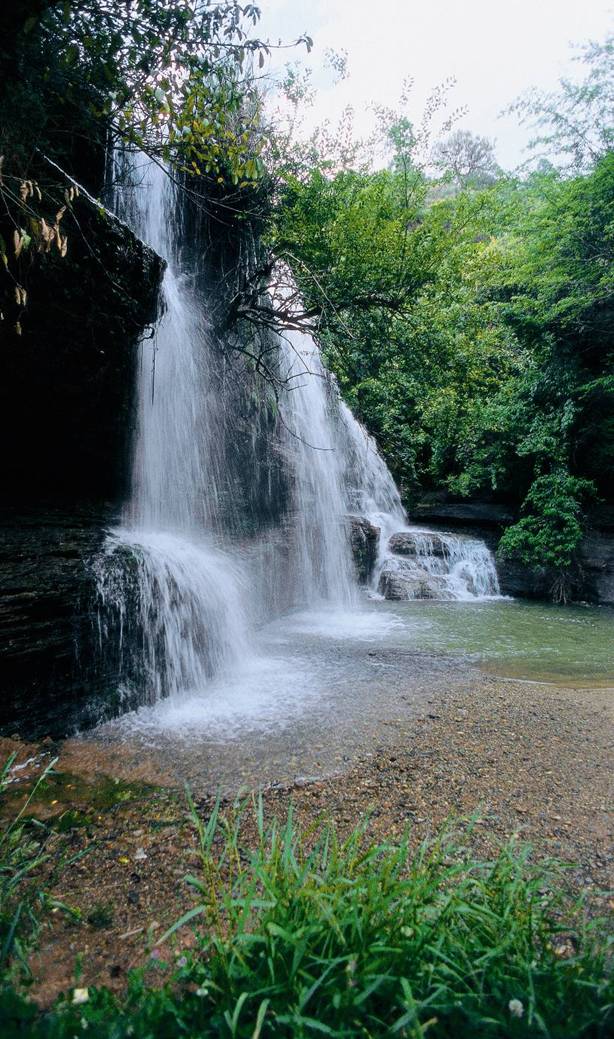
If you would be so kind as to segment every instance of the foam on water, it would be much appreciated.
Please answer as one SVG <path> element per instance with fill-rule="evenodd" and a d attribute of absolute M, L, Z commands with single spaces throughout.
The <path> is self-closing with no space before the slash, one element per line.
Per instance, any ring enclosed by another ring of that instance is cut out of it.
<path fill-rule="evenodd" d="M 342 609 L 334 608 L 296 612 L 284 618 L 279 624 L 279 628 L 287 638 L 289 633 L 297 633 L 325 639 L 338 639 L 370 643 L 385 640 L 392 632 L 406 626 L 401 618 L 393 614 L 379 612 L 375 609 L 357 608 L 353 610 Z M 274 632 L 276 626 L 272 626 L 270 630 Z"/>
<path fill-rule="evenodd" d="M 161 736 L 169 736 L 183 741 L 218 740 L 226 742 L 240 739 L 246 730 L 265 733 L 285 727 L 311 706 L 322 690 L 316 676 L 306 663 L 284 657 L 250 654 L 242 665 L 234 663 L 213 679 L 203 686 L 193 690 L 187 688 L 150 706 L 144 706 L 107 724 L 98 731 L 110 736 L 138 736 L 142 742 L 155 744 Z"/>

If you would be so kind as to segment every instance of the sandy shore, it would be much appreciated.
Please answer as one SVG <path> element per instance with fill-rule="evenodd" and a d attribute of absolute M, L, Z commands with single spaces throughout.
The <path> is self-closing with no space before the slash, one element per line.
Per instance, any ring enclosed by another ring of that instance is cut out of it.
<path fill-rule="evenodd" d="M 394 838 L 410 823 L 416 840 L 435 832 L 448 817 L 475 817 L 469 840 L 481 855 L 513 835 L 534 845 L 535 854 L 570 862 L 569 884 L 586 893 L 592 908 L 611 910 L 613 881 L 612 756 L 614 725 L 614 689 L 574 689 L 477 676 L 417 707 L 408 700 L 406 716 L 400 710 L 355 747 L 338 773 L 266 787 L 264 794 L 267 815 L 281 816 L 292 802 L 298 819 L 305 825 L 320 817 L 333 820 L 343 832 L 370 813 L 373 838 Z M 182 877 L 196 866 L 195 843 L 183 796 L 173 776 L 160 774 L 154 754 L 135 759 L 117 747 L 108 752 L 74 740 L 61 747 L 16 744 L 21 759 L 60 752 L 57 767 L 66 773 L 38 806 L 42 815 L 65 819 L 71 855 L 88 848 L 87 854 L 60 872 L 53 893 L 81 912 L 80 922 L 56 913 L 44 933 L 34 962 L 34 994 L 44 1003 L 73 983 L 75 955 L 82 952 L 81 983 L 121 986 L 129 968 L 144 961 L 157 936 L 191 904 Z M 22 770 L 12 800 L 16 804 L 36 772 L 37 760 Z M 197 799 L 204 814 L 212 800 L 204 794 Z M 11 748 L 11 741 L 0 741 L 2 755 Z"/>

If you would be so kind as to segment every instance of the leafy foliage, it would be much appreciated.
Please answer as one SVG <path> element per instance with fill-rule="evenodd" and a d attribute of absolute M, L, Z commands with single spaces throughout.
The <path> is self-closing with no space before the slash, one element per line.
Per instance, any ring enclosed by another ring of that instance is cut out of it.
<path fill-rule="evenodd" d="M 172 0 L 81 0 L 30 2 L 20 19 L 11 15 L 13 51 L 4 53 L 5 63 L 26 77 L 23 102 L 27 93 L 42 101 L 44 122 L 52 121 L 65 109 L 67 99 L 90 116 L 92 132 L 118 134 L 147 153 L 167 159 L 179 159 L 191 170 L 230 171 L 235 183 L 242 177 L 252 181 L 259 176 L 254 154 L 257 107 L 252 58 L 261 68 L 271 45 L 250 35 L 261 15 L 257 6 L 235 0 L 200 0 L 183 4 Z M 33 135 L 24 120 L 22 130 L 27 141 Z M 305 36 L 296 41 L 311 46 L 311 40 Z M 40 120 L 34 131 L 43 130 Z"/>
<path fill-rule="evenodd" d="M 564 601 L 567 597 L 568 574 L 574 563 L 578 547 L 584 531 L 582 501 L 592 496 L 594 489 L 592 482 L 572 477 L 565 472 L 557 471 L 547 476 L 538 477 L 533 483 L 523 505 L 524 516 L 504 533 L 497 551 L 503 558 L 507 556 L 517 557 L 531 568 L 554 572 L 556 576 L 552 586 L 553 598 L 558 601 Z"/>
<path fill-rule="evenodd" d="M 293 266 L 308 304 L 321 306 L 318 321 L 327 357 L 349 402 L 378 438 L 394 474 L 408 492 L 467 476 L 473 460 L 468 453 L 478 440 L 484 407 L 506 380 L 521 373 L 529 363 L 520 342 L 479 280 L 502 263 L 502 246 L 483 233 L 493 218 L 494 194 L 463 195 L 450 202 L 429 203 L 429 183 L 419 168 L 411 166 L 372 174 L 342 173 L 331 180 L 316 172 L 307 183 L 290 183 L 280 219 L 277 246 Z M 495 483 L 494 462 L 484 461 Z"/>
<path fill-rule="evenodd" d="M 0 321 L 17 311 L 12 326 L 19 336 L 28 296 L 27 270 L 54 246 L 65 256 L 70 241 L 59 224 L 74 190 L 53 163 L 98 195 L 105 180 L 108 151 L 119 142 L 141 150 L 155 160 L 172 164 L 173 176 L 184 186 L 191 179 L 191 197 L 198 202 L 207 193 L 230 199 L 251 191 L 261 182 L 264 169 L 261 154 L 265 140 L 259 118 L 260 104 L 255 67 L 262 68 L 271 45 L 253 35 L 260 14 L 256 5 L 232 0 L 196 0 L 190 3 L 173 0 L 27 0 L 19 5 L 4 5 L 0 15 L 0 278 Z M 297 42 L 312 46 L 308 36 Z"/>
<path fill-rule="evenodd" d="M 292 268 L 345 397 L 377 439 L 407 497 L 442 488 L 455 495 L 491 495 L 519 506 L 526 499 L 526 513 L 517 529 L 506 537 L 503 550 L 531 567 L 550 570 L 554 595 L 565 596 L 561 575 L 574 567 L 584 521 L 583 508 L 597 496 L 611 498 L 610 474 L 614 465 L 614 208 L 614 153 L 603 153 L 608 139 L 606 44 L 587 49 L 588 83 L 575 96 L 577 118 L 593 121 L 601 144 L 589 153 L 601 157 L 572 178 L 548 166 L 523 179 L 505 176 L 491 164 L 486 182 L 468 172 L 483 151 L 475 139 L 458 131 L 435 148 L 444 182 L 434 182 L 420 158 L 411 124 L 396 124 L 395 151 L 388 169 L 374 173 L 361 169 L 330 172 L 323 165 L 308 176 L 287 180 L 273 238 L 273 247 Z M 548 479 L 568 504 L 565 531 L 555 532 L 546 511 Z M 457 186 L 453 194 L 445 184 L 451 178 Z"/>
<path fill-rule="evenodd" d="M 586 172 L 601 158 L 611 150 L 614 139 L 614 35 L 609 34 L 603 42 L 592 41 L 579 49 L 575 60 L 586 68 L 584 80 L 565 79 L 560 82 L 558 90 L 549 92 L 531 90 L 514 102 L 507 111 L 517 114 L 522 122 L 531 126 L 537 132 L 529 146 L 539 155 L 552 156 L 558 167 L 562 165 L 571 173 Z"/>

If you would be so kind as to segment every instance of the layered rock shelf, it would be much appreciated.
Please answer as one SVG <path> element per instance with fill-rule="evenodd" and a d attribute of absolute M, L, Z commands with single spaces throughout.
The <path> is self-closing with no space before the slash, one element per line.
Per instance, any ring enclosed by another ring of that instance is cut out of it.
<path fill-rule="evenodd" d="M 576 601 L 585 601 L 593 603 L 614 604 L 614 508 L 601 504 L 588 512 L 587 531 L 581 543 L 576 567 L 573 576 L 572 598 Z M 517 515 L 509 506 L 488 502 L 448 502 L 425 500 L 412 507 L 409 513 L 412 521 L 418 522 L 426 529 L 445 526 L 459 533 L 481 538 L 495 554 L 504 529 L 518 519 Z M 551 579 L 547 572 L 533 572 L 519 562 L 497 559 L 497 568 L 501 593 L 508 596 L 542 599 L 549 599 Z M 430 532 L 436 537 L 435 529 Z"/>
<path fill-rule="evenodd" d="M 386 599 L 397 601 L 423 599 L 458 600 L 484 597 L 499 594 L 497 574 L 492 554 L 482 540 L 468 536 L 418 529 L 410 529 L 393 534 L 389 539 L 380 566 L 378 590 Z"/>

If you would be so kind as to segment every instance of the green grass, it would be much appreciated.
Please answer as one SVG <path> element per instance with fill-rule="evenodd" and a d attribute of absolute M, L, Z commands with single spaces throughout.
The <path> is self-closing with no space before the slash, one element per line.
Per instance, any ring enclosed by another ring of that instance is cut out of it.
<path fill-rule="evenodd" d="M 76 1004 L 72 992 L 43 1015 L 7 987 L 1 997 L 2 1035 L 65 1039 L 77 1035 L 107 1039 L 159 1037 L 344 1037 L 393 1036 L 462 1039 L 485 1037 L 605 1037 L 612 1034 L 612 984 L 607 975 L 607 947 L 603 921 L 588 923 L 581 904 L 563 903 L 554 865 L 533 865 L 528 847 L 506 846 L 491 863 L 472 859 L 458 836 L 446 833 L 412 851 L 407 839 L 398 844 L 369 844 L 364 827 L 342 841 L 330 825 L 301 834 L 290 813 L 284 826 L 265 825 L 261 801 L 255 807 L 249 843 L 240 810 L 222 817 L 217 806 L 205 823 L 191 805 L 201 849 L 201 869 L 186 879 L 194 894 L 194 907 L 159 939 L 148 969 L 132 973 L 127 993 L 119 999 L 104 989 L 89 989 Z M 188 954 L 174 947 L 184 928 L 194 929 L 196 944 Z"/>
<path fill-rule="evenodd" d="M 40 915 L 50 908 L 50 900 L 34 879 L 37 872 L 49 858 L 48 848 L 50 836 L 48 828 L 40 821 L 30 818 L 28 814 L 31 805 L 52 771 L 56 761 L 52 761 L 42 772 L 22 806 L 0 828 L 0 971 L 4 974 L 19 967 L 27 971 L 27 949 L 38 933 Z M 11 772 L 17 755 L 11 754 L 0 770 L 0 798 L 4 803 L 10 790 Z"/>

